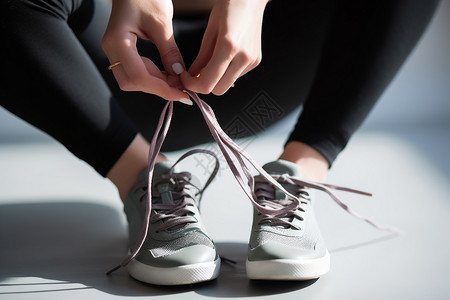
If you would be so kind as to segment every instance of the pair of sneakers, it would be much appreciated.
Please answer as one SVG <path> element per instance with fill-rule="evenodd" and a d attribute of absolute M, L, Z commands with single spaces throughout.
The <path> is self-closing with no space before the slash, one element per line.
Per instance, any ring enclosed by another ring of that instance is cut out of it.
<path fill-rule="evenodd" d="M 269 163 L 261 168 L 221 129 L 212 109 L 207 103 L 200 99 L 196 93 L 186 91 L 198 106 L 212 135 L 222 152 L 234 176 L 255 207 L 246 265 L 247 275 L 251 279 L 286 280 L 304 280 L 317 278 L 328 272 L 330 264 L 329 255 L 314 218 L 312 188 L 325 192 L 339 205 L 350 214 L 367 222 L 379 229 L 397 232 L 394 228 L 382 226 L 354 212 L 333 193 L 333 189 L 371 196 L 367 193 L 346 188 L 302 180 L 300 172 L 296 164 L 280 160 Z M 190 173 L 176 171 L 173 164 L 163 162 L 155 165 L 155 160 L 161 148 L 169 128 L 173 110 L 174 101 L 168 101 L 163 110 L 149 150 L 149 168 L 147 173 L 142 175 L 138 183 L 131 191 L 126 200 L 124 209 L 129 223 L 130 245 L 130 253 L 119 266 L 109 271 L 108 274 L 125 265 L 131 276 L 141 281 L 161 285 L 180 285 L 212 280 L 219 275 L 220 261 L 214 242 L 206 233 L 200 217 L 199 206 L 202 193 L 212 180 L 218 169 L 218 159 L 213 172 L 202 189 L 193 183 Z M 253 178 L 246 165 L 246 160 L 261 173 Z M 200 152 L 215 155 L 208 150 L 191 150 L 184 154 L 178 161 L 192 154 Z M 243 171 L 241 175 L 233 160 L 233 155 Z M 246 191 L 243 176 L 247 179 L 251 192 Z"/>
<path fill-rule="evenodd" d="M 155 165 L 151 187 L 147 186 L 148 178 L 146 173 L 141 174 L 139 181 L 130 192 L 126 200 L 124 208 L 129 225 L 130 253 L 138 242 L 143 226 L 145 227 L 146 198 L 151 188 L 151 213 L 145 240 L 136 256 L 125 265 L 130 275 L 140 281 L 160 285 L 175 285 L 190 284 L 214 279 L 218 276 L 221 261 L 214 243 L 206 232 L 199 213 L 199 207 L 202 191 L 193 180 L 190 172 L 178 172 L 171 162 L 161 162 Z M 262 168 L 268 173 L 290 193 L 297 196 L 301 202 L 294 208 L 279 214 L 263 214 L 255 206 L 246 266 L 248 279 L 285 280 L 304 280 L 317 278 L 328 272 L 330 265 L 329 255 L 316 223 L 313 210 L 313 200 L 309 189 L 295 182 L 301 175 L 297 165 L 288 161 L 278 160 L 267 164 Z M 280 210 L 292 204 L 292 200 L 259 175 L 254 177 L 254 195 L 258 204 L 269 209 Z"/>

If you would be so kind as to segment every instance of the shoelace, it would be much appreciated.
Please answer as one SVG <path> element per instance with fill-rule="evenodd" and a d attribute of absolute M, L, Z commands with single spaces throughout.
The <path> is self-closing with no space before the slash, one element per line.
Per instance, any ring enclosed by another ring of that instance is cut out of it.
<path fill-rule="evenodd" d="M 292 228 L 299 230 L 301 229 L 294 221 L 295 219 L 304 220 L 302 214 L 305 212 L 304 207 L 311 198 L 307 189 L 300 186 L 296 185 L 288 187 L 294 195 L 298 195 L 301 205 L 296 209 L 281 214 L 273 215 L 262 215 L 258 225 L 267 224 L 273 227 Z M 259 205 L 270 207 L 274 209 L 281 209 L 285 206 L 290 204 L 293 201 L 289 199 L 276 199 L 276 190 L 272 185 L 267 183 L 264 177 L 260 176 L 255 176 L 255 192 Z M 286 176 L 270 175 L 279 182 L 286 183 Z"/>
<path fill-rule="evenodd" d="M 368 223 L 378 229 L 398 233 L 399 231 L 393 227 L 381 225 L 368 218 L 362 216 L 340 200 L 338 196 L 331 190 L 333 189 L 367 196 L 371 196 L 373 194 L 353 189 L 324 183 L 318 183 L 310 181 L 298 179 L 287 174 L 272 174 L 271 177 L 278 182 L 294 185 L 298 187 L 296 192 L 299 196 L 300 199 L 308 200 L 309 194 L 305 188 L 310 188 L 319 190 L 327 193 L 337 204 L 351 215 Z M 263 176 L 256 176 L 257 189 L 257 196 L 259 204 L 278 208 L 284 207 L 292 200 L 286 200 L 274 202 L 266 199 L 273 197 L 274 188 L 268 184 Z M 298 210 L 305 212 L 300 205 L 298 208 L 287 212 L 280 209 L 280 214 L 274 215 L 268 215 L 262 219 L 261 223 L 266 221 L 271 222 L 273 226 L 290 226 L 299 229 L 296 225 L 292 224 L 292 218 L 297 217 L 302 221 L 302 217 L 298 212 Z"/>
<path fill-rule="evenodd" d="M 157 231 L 163 231 L 171 228 L 189 223 L 195 223 L 198 221 L 191 214 L 193 213 L 192 206 L 200 206 L 201 197 L 204 191 L 212 181 L 216 175 L 219 167 L 219 162 L 217 156 L 211 151 L 200 149 L 193 149 L 184 155 L 170 168 L 169 172 L 162 175 L 152 181 L 152 208 L 156 213 L 151 215 L 150 220 L 152 224 L 163 220 L 164 222 L 156 228 Z M 191 173 L 185 172 L 173 173 L 174 166 L 183 159 L 193 154 L 201 153 L 208 154 L 214 157 L 216 161 L 215 167 L 202 189 L 194 185 L 191 181 Z M 164 183 L 171 186 L 172 190 L 168 191 L 171 195 L 174 203 L 166 204 L 161 201 L 162 194 L 158 189 L 158 185 Z M 196 189 L 197 193 L 187 192 L 189 186 Z M 197 202 L 194 198 L 198 198 Z"/>
<path fill-rule="evenodd" d="M 196 204 L 190 193 L 186 192 L 188 188 L 187 185 L 190 184 L 190 173 L 186 172 L 181 173 L 165 174 L 153 182 L 152 193 L 153 195 L 152 208 L 156 213 L 151 215 L 150 223 L 154 224 L 160 221 L 164 221 L 155 229 L 158 232 L 173 228 L 180 225 L 197 222 L 197 220 L 191 215 L 193 212 L 191 208 Z M 171 186 L 173 190 L 162 193 L 171 193 L 173 202 L 169 204 L 163 203 L 161 199 L 164 196 L 158 191 L 157 186 L 164 183 Z"/>
<path fill-rule="evenodd" d="M 266 215 L 279 215 L 293 210 L 301 206 L 301 202 L 298 197 L 285 190 L 277 180 L 270 175 L 261 167 L 239 146 L 223 131 L 219 124 L 211 107 L 198 97 L 196 93 L 189 91 L 185 91 L 198 106 L 213 137 L 222 153 L 232 173 L 244 192 L 259 212 Z M 245 161 L 251 164 L 267 182 L 271 184 L 286 194 L 293 201 L 282 208 L 273 208 L 269 206 L 264 206 L 258 203 L 255 193 L 255 181 Z M 161 149 L 171 123 L 174 101 L 168 101 L 163 109 L 154 135 L 151 143 L 149 152 L 148 181 L 148 186 L 152 186 L 153 172 L 155 166 L 156 158 Z M 385 230 L 397 233 L 398 231 L 394 228 L 380 225 L 373 221 L 360 215 L 351 209 L 344 203 L 333 193 L 332 189 L 370 196 L 372 194 L 352 189 L 328 184 L 320 183 L 292 178 L 286 178 L 287 181 L 291 181 L 295 184 L 319 190 L 327 193 L 336 203 L 353 216 L 367 222 L 376 228 L 381 230 Z M 146 238 L 150 221 L 152 202 L 152 192 L 149 188 L 147 195 L 147 208 L 142 233 L 139 241 L 133 252 L 124 259 L 120 265 L 107 272 L 108 275 L 120 268 L 125 266 L 138 255 Z M 251 191 L 249 193 L 244 180 L 244 176 L 246 178 Z M 232 158 L 234 157 L 241 170 L 239 170 Z M 187 155 L 183 155 L 178 161 L 179 161 Z"/>

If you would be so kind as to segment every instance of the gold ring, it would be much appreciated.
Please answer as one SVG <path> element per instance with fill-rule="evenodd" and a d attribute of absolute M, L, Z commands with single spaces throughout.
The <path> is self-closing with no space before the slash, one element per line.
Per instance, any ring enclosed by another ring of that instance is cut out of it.
<path fill-rule="evenodd" d="M 119 61 L 117 62 L 116 62 L 112 64 L 108 67 L 108 70 L 111 70 L 115 67 L 121 64 L 121 62 Z"/>
<path fill-rule="evenodd" d="M 233 89 L 235 87 L 235 83 L 232 83 L 231 86 Z"/>

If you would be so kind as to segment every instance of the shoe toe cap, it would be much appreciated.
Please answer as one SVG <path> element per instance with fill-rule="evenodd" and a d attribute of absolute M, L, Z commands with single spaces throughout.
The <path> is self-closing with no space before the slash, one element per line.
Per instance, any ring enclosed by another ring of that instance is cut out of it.
<path fill-rule="evenodd" d="M 176 267 L 186 265 L 206 263 L 215 261 L 217 258 L 217 253 L 215 249 L 204 245 L 194 245 L 186 247 L 176 250 L 172 250 L 152 249 L 141 252 L 136 258 L 139 261 L 144 264 L 156 267 Z"/>
<path fill-rule="evenodd" d="M 282 244 L 274 242 L 267 242 L 254 248 L 250 248 L 248 257 L 250 261 L 255 260 L 265 260 L 288 259 L 300 260 L 305 259 L 312 259 L 322 257 L 326 254 L 326 248 L 319 245 L 320 244 L 313 245 L 310 247 L 295 247 Z"/>

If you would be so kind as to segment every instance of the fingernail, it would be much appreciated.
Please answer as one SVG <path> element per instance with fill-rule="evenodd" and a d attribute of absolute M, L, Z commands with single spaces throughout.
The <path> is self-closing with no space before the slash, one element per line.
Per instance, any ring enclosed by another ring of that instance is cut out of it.
<path fill-rule="evenodd" d="M 193 104 L 192 100 L 185 98 L 183 98 L 178 101 L 187 105 L 193 105 Z"/>
<path fill-rule="evenodd" d="M 184 70 L 184 66 L 183 68 L 182 64 L 177 62 L 178 63 L 174 63 L 172 66 L 173 71 L 178 75 L 182 73 Z"/>

